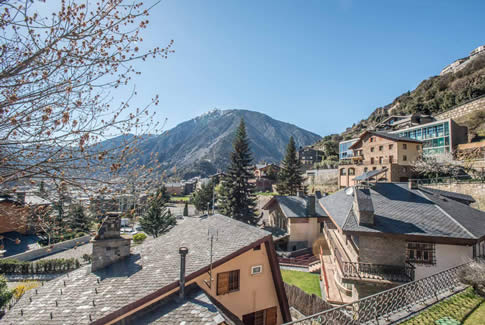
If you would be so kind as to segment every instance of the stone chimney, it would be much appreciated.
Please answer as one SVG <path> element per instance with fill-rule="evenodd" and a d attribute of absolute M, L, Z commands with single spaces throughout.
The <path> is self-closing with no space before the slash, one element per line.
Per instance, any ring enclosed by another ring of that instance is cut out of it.
<path fill-rule="evenodd" d="M 408 182 L 408 188 L 409 190 L 414 189 L 412 190 L 418 189 L 418 184 L 417 180 L 411 179 L 409 179 Z"/>
<path fill-rule="evenodd" d="M 359 225 L 374 225 L 374 210 L 372 200 L 370 194 L 370 189 L 362 189 L 354 187 L 354 191 L 353 210 L 354 213 L 357 218 Z"/>
<path fill-rule="evenodd" d="M 130 255 L 130 240 L 121 237 L 120 234 L 121 220 L 118 214 L 111 214 L 106 216 L 95 238 L 91 241 L 93 245 L 91 270 L 94 271 L 101 269 L 122 259 Z"/>
<path fill-rule="evenodd" d="M 308 195 L 307 198 L 307 215 L 310 216 L 315 216 L 316 214 L 315 208 L 316 200 L 315 195 Z"/>

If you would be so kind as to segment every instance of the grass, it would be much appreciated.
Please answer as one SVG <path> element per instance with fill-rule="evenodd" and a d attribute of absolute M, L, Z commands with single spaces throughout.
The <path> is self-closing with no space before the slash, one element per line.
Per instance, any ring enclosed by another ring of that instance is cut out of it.
<path fill-rule="evenodd" d="M 283 276 L 283 281 L 287 283 L 298 287 L 308 294 L 314 294 L 322 298 L 320 288 L 319 275 L 306 272 L 287 270 L 281 270 L 282 278 Z"/>
<path fill-rule="evenodd" d="M 466 325 L 483 325 L 485 317 L 485 299 L 474 292 L 472 288 L 469 288 L 464 291 L 453 296 L 427 309 L 416 316 L 405 322 L 402 324 L 409 325 L 435 325 L 437 321 L 445 317 L 450 317 Z M 478 307 L 478 309 L 473 310 Z"/>
<path fill-rule="evenodd" d="M 254 193 L 258 196 L 273 196 L 278 195 L 277 193 L 273 192 L 256 192 L 258 193 Z"/>
<path fill-rule="evenodd" d="M 170 201 L 177 202 L 188 202 L 190 199 L 190 195 L 185 195 L 187 196 L 171 196 Z"/>

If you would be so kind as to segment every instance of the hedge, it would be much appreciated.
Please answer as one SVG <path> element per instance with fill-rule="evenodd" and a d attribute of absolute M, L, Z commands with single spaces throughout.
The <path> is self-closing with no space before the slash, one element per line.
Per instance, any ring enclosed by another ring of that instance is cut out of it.
<path fill-rule="evenodd" d="M 55 236 L 51 237 L 50 242 L 51 245 L 54 244 L 65 241 L 73 239 L 82 237 L 86 235 L 87 234 L 83 232 L 80 232 L 76 233 L 66 233 L 61 236 Z M 48 245 L 49 241 L 47 237 L 38 241 L 38 244 L 43 247 Z"/>
<path fill-rule="evenodd" d="M 56 259 L 51 259 L 35 261 L 20 261 L 13 259 L 4 259 L 0 260 L 0 274 L 48 274 L 65 272 L 69 271 L 74 270 L 80 267 L 80 262 L 75 258 L 63 259 L 65 258 L 60 258 Z"/>

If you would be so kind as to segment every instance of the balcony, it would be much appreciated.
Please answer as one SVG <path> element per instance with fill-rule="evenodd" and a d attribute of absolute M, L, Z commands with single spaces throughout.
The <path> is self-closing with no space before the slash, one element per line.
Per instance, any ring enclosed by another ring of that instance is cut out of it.
<path fill-rule="evenodd" d="M 345 249 L 343 243 L 339 240 L 338 235 L 334 233 L 336 230 L 325 228 L 325 234 L 329 247 L 340 272 L 342 280 L 353 281 L 371 281 L 400 282 L 402 283 L 412 281 L 414 280 L 414 266 L 408 263 L 404 265 L 390 265 L 366 263 L 358 262 L 356 252 L 349 252 L 349 249 Z"/>

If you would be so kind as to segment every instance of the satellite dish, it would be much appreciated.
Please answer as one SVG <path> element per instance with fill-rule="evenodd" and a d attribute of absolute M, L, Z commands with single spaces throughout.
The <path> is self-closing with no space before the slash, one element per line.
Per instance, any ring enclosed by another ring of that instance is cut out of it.
<path fill-rule="evenodd" d="M 351 196 L 353 195 L 353 187 L 350 187 L 345 190 L 346 195 Z"/>

